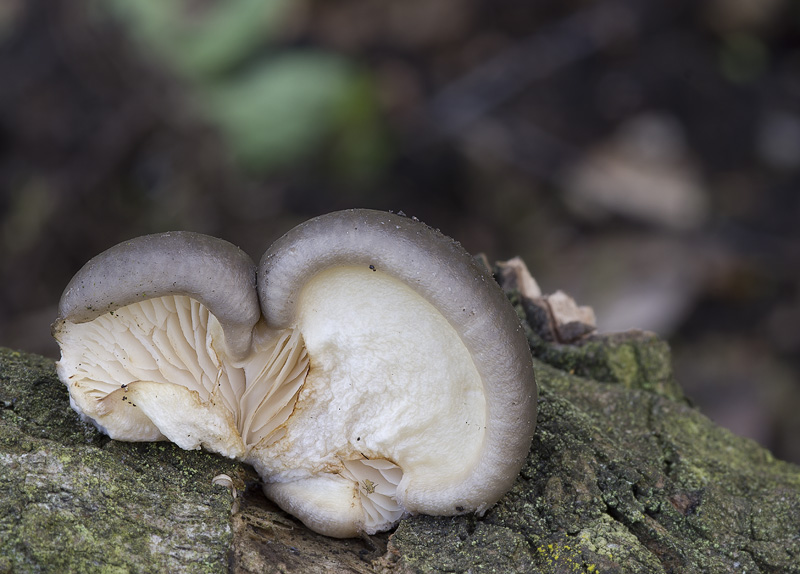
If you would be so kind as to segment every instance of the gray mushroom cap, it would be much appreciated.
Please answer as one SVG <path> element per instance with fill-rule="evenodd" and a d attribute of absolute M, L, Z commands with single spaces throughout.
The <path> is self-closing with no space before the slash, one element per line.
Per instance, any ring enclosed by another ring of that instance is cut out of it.
<path fill-rule="evenodd" d="M 246 359 L 252 355 L 253 334 L 261 316 L 255 289 L 255 265 L 249 257 L 230 243 L 197 233 L 173 232 L 140 237 L 117 245 L 93 258 L 76 274 L 63 292 L 53 333 L 62 351 L 57 366 L 59 377 L 69 388 L 71 405 L 84 418 L 115 439 L 137 441 L 169 439 L 185 449 L 205 447 L 226 456 L 241 457 L 247 447 L 241 418 L 252 401 L 247 400 Z"/>
<path fill-rule="evenodd" d="M 240 357 L 247 353 L 251 340 L 253 327 L 260 318 L 260 311 L 255 288 L 255 265 L 249 256 L 229 242 L 196 232 L 178 231 L 139 237 L 119 244 L 99 254 L 84 265 L 65 288 L 60 301 L 58 322 L 68 320 L 74 323 L 83 323 L 130 304 L 165 295 L 186 295 L 205 305 L 221 323 L 230 355 Z"/>
<path fill-rule="evenodd" d="M 292 326 L 303 298 L 303 288 L 318 275 L 333 268 L 358 266 L 385 273 L 409 287 L 433 306 L 455 330 L 466 348 L 480 377 L 486 402 L 486 421 L 485 438 L 474 468 L 456 484 L 445 484 L 442 492 L 432 493 L 428 485 L 424 492 L 416 492 L 413 484 L 402 484 L 397 496 L 408 511 L 452 514 L 469 510 L 484 511 L 510 488 L 527 456 L 535 427 L 537 393 L 530 351 L 518 317 L 492 276 L 477 264 L 459 243 L 414 219 L 377 211 L 357 209 L 323 215 L 297 226 L 272 245 L 259 263 L 258 286 L 263 316 L 272 329 Z"/>

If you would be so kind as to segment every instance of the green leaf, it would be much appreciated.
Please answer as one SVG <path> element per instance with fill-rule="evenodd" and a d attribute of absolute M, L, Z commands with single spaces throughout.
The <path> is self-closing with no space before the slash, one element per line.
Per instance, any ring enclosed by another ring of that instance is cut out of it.
<path fill-rule="evenodd" d="M 360 89 L 360 72 L 345 59 L 323 52 L 307 51 L 289 53 L 262 63 L 238 80 L 222 83 L 210 89 L 204 107 L 207 115 L 219 128 L 232 152 L 246 167 L 261 172 L 296 161 L 317 148 L 339 125 L 339 118 L 348 116 L 344 111 L 354 90 Z"/>
<path fill-rule="evenodd" d="M 155 57 L 165 62 L 178 73 L 192 79 L 201 79 L 218 75 L 237 65 L 277 31 L 289 5 L 288 0 L 187 0 L 173 1 L 153 0 L 105 0 L 96 4 L 96 8 L 113 16 Z"/>

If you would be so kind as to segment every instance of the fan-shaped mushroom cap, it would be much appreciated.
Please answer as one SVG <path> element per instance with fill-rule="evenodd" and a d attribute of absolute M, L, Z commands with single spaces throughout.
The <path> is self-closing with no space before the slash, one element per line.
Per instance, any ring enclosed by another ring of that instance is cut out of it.
<path fill-rule="evenodd" d="M 255 265 L 246 254 L 225 241 L 192 232 L 175 232 L 141 237 L 115 246 L 92 259 L 75 275 L 63 293 L 53 331 L 63 354 L 57 366 L 61 379 L 69 386 L 71 402 L 76 410 L 114 438 L 125 440 L 157 440 L 167 438 L 184 448 L 205 447 L 229 456 L 242 456 L 245 447 L 237 429 L 235 407 L 245 390 L 244 378 L 230 362 L 248 354 L 260 311 L 255 290 Z"/>
<path fill-rule="evenodd" d="M 75 323 L 83 323 L 130 304 L 168 295 L 182 295 L 198 301 L 211 311 L 223 327 L 227 352 L 239 358 L 249 352 L 253 327 L 261 316 L 255 289 L 255 267 L 250 257 L 238 248 L 228 242 L 199 233 L 179 231 L 143 236 L 115 245 L 87 262 L 66 287 L 59 304 L 59 320 L 65 319 Z"/>
<path fill-rule="evenodd" d="M 385 462 L 396 466 L 398 481 L 357 480 L 355 491 L 365 496 L 384 486 L 403 512 L 439 514 L 485 511 L 511 486 L 528 453 L 536 418 L 536 388 L 529 348 L 517 316 L 497 284 L 458 243 L 414 219 L 368 210 L 349 210 L 318 217 L 296 227 L 270 247 L 261 260 L 258 273 L 258 289 L 264 318 L 271 328 L 300 330 L 310 358 L 310 371 L 280 440 L 253 449 L 248 458 L 267 481 L 266 493 L 302 519 L 318 525 L 328 503 L 333 514 L 344 502 L 334 492 L 351 499 L 354 489 L 339 478 L 349 476 L 353 461 Z M 364 517 L 346 527 L 339 522 L 323 533 L 340 536 L 385 528 L 385 520 Z M 327 481 L 329 496 L 314 496 L 323 474 L 340 476 Z"/>

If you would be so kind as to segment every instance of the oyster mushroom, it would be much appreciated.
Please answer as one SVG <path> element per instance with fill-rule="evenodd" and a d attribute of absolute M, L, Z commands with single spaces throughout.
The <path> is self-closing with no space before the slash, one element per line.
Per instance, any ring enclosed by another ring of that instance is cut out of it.
<path fill-rule="evenodd" d="M 207 236 L 183 232 L 143 237 L 119 245 L 92 259 L 71 281 L 62 297 L 54 333 L 63 351 L 57 373 L 69 387 L 73 408 L 112 437 L 124 440 L 171 440 L 184 448 L 205 448 L 251 463 L 263 478 L 266 494 L 317 532 L 342 538 L 389 529 L 405 515 L 416 513 L 448 515 L 485 511 L 509 489 L 527 455 L 536 421 L 536 389 L 530 353 L 516 314 L 496 283 L 459 244 L 414 219 L 368 210 L 350 210 L 322 216 L 292 229 L 264 254 L 256 275 L 252 261 L 234 246 Z"/>
<path fill-rule="evenodd" d="M 255 446 L 246 457 L 265 479 L 266 494 L 315 529 L 336 537 L 385 530 L 407 513 L 448 515 L 485 510 L 509 489 L 528 453 L 536 417 L 536 390 L 530 352 L 517 315 L 491 276 L 456 242 L 416 220 L 375 211 L 353 210 L 324 215 L 300 225 L 273 244 L 263 257 L 258 270 L 258 290 L 264 318 L 271 328 L 301 332 L 311 367 L 292 414 L 283 426 L 280 440 Z"/>
<path fill-rule="evenodd" d="M 114 439 L 133 441 L 171 440 L 186 450 L 203 447 L 230 457 L 242 457 L 250 446 L 273 432 L 289 415 L 291 403 L 304 378 L 307 365 L 301 345 L 287 343 L 286 337 L 263 328 L 255 286 L 255 265 L 246 254 L 225 241 L 197 233 L 175 232 L 141 237 L 116 245 L 92 259 L 75 275 L 63 293 L 53 331 L 62 351 L 57 367 L 60 379 L 68 385 L 73 409 Z M 280 369 L 289 361 L 291 369 Z"/>

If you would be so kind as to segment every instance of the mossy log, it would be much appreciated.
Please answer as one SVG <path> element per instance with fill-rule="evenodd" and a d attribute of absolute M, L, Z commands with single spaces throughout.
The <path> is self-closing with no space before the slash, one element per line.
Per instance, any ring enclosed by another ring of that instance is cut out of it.
<path fill-rule="evenodd" d="M 80 420 L 70 408 L 66 387 L 58 381 L 51 360 L 10 350 L 0 350 L 0 572 L 391 572 L 668 573 L 800 573 L 800 468 L 773 458 L 768 451 L 713 424 L 687 401 L 672 376 L 668 346 L 653 335 L 638 332 L 585 339 L 575 346 L 550 343 L 531 330 L 529 334 L 540 391 L 538 425 L 529 458 L 512 490 L 483 516 L 438 517 L 416 516 L 402 522 L 395 532 L 361 540 L 334 540 L 312 533 L 261 497 L 255 475 L 246 467 L 209 453 L 183 451 L 168 443 L 140 444 L 114 442 Z M 238 492 L 211 484 L 214 476 L 224 473 L 231 476 Z"/>

